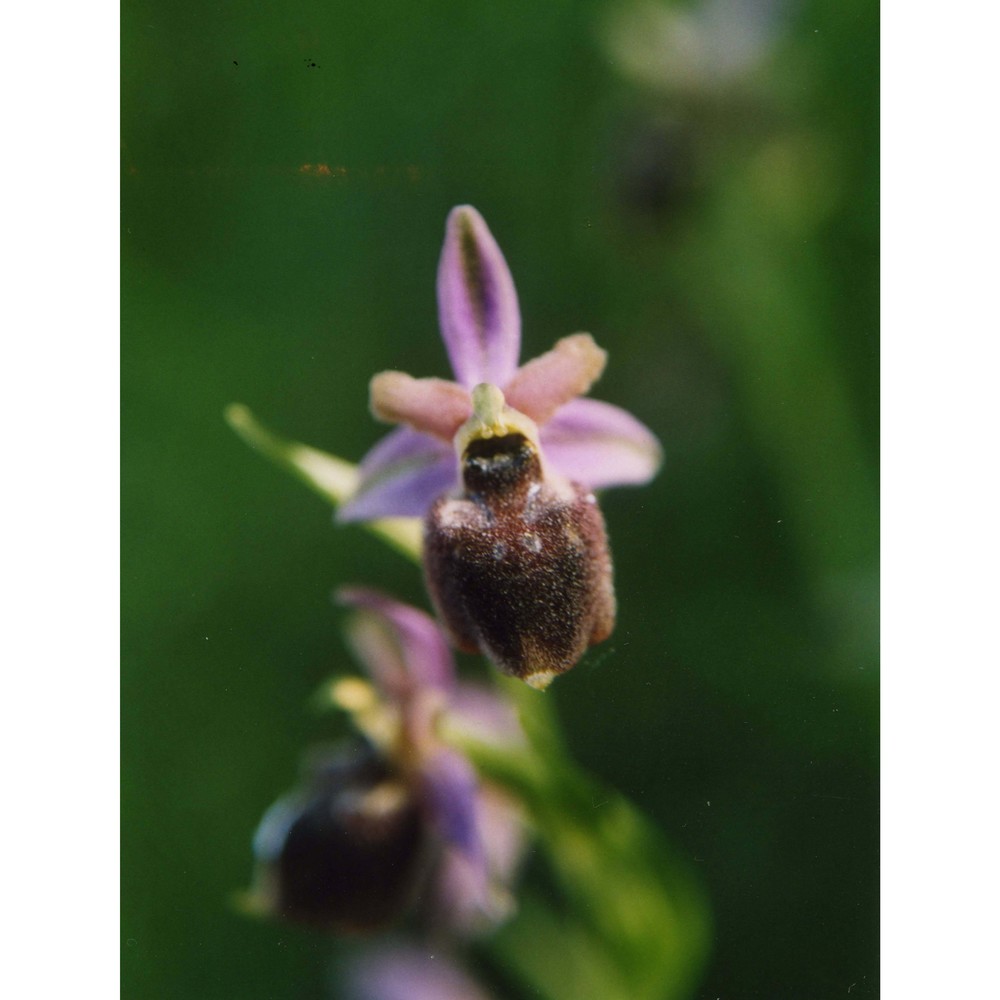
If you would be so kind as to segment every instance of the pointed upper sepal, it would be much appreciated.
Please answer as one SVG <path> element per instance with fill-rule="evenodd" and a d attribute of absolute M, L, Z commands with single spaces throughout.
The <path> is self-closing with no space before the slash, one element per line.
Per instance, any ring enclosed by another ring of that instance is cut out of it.
<path fill-rule="evenodd" d="M 470 205 L 455 207 L 448 216 L 445 240 L 438 271 L 437 288 L 441 331 L 457 381 L 469 389 L 481 382 L 504 385 L 516 372 L 520 348 L 520 312 L 514 282 L 502 253 L 481 215 Z"/>

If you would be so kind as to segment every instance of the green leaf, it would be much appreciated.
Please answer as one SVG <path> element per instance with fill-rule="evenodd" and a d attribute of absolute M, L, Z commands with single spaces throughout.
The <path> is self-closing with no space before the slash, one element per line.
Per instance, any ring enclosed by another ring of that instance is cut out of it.
<path fill-rule="evenodd" d="M 560 747 L 545 694 L 530 690 L 522 682 L 503 682 L 521 709 L 522 722 L 531 742 L 526 750 L 501 750 L 461 738 L 460 748 L 473 760 L 481 774 L 514 792 L 524 803 L 546 851 L 567 912 L 556 921 L 543 917 L 537 900 L 494 939 L 506 962 L 517 967 L 532 987 L 550 1000 L 591 997 L 602 1000 L 676 1000 L 693 995 L 708 953 L 712 925 L 705 894 L 698 881 L 658 831 L 628 800 L 582 773 Z M 566 962 L 565 975 L 551 976 L 516 944 L 526 935 L 554 966 Z M 593 991 L 580 985 L 584 982 L 600 984 Z M 518 926 L 522 920 L 529 920 L 533 931 Z"/>
<path fill-rule="evenodd" d="M 296 477 L 335 508 L 347 500 L 355 492 L 359 480 L 357 466 L 345 460 L 304 444 L 283 438 L 259 422 L 247 407 L 240 404 L 231 404 L 225 411 L 225 419 L 232 429 L 251 447 Z M 419 561 L 421 549 L 421 530 L 419 518 L 386 518 L 365 523 L 364 526 L 414 561 Z"/>

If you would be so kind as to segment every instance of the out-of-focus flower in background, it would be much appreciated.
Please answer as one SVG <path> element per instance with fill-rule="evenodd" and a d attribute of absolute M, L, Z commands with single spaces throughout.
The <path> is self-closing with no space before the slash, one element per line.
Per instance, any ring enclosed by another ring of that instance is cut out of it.
<path fill-rule="evenodd" d="M 686 6 L 639 0 L 618 6 L 608 18 L 606 38 L 608 49 L 619 71 L 636 83 L 667 93 L 691 93 L 728 87 L 744 79 L 767 58 L 783 29 L 788 0 L 706 0 Z"/>
<path fill-rule="evenodd" d="M 254 835 L 254 851 L 258 864 L 254 893 L 259 910 L 293 921 L 348 932 L 366 933 L 386 926 L 410 906 L 429 865 L 430 843 L 418 796 L 399 771 L 370 745 L 358 741 L 333 750 L 315 750 L 306 759 L 302 786 L 269 809 Z"/>
<path fill-rule="evenodd" d="M 275 804 L 265 816 L 253 840 L 258 863 L 254 891 L 258 908 L 273 915 L 340 930 L 367 931 L 385 926 L 412 910 L 435 927 L 459 934 L 477 933 L 503 919 L 513 907 L 508 887 L 520 859 L 523 843 L 521 811 L 512 798 L 479 780 L 470 762 L 440 739 L 441 725 L 501 749 L 519 747 L 524 740 L 513 710 L 492 689 L 456 680 L 453 659 L 438 626 L 427 614 L 370 590 L 352 589 L 340 591 L 339 601 L 359 610 L 348 626 L 348 640 L 372 679 L 339 678 L 325 688 L 323 697 L 350 714 L 360 738 L 348 748 L 311 756 L 303 786 Z"/>
<path fill-rule="evenodd" d="M 490 1000 L 490 995 L 453 961 L 438 951 L 432 952 L 409 945 L 386 945 L 368 952 L 353 963 L 346 977 L 348 1000 Z"/>
<path fill-rule="evenodd" d="M 773 130 L 783 111 L 768 71 L 784 37 L 793 0 L 705 0 L 685 5 L 644 0 L 628 0 L 611 8 L 600 22 L 600 41 L 610 66 L 633 91 L 626 107 L 618 108 L 607 144 L 616 198 L 634 219 L 638 216 L 672 231 L 686 209 L 696 207 L 707 192 L 714 190 L 717 169 L 745 155 L 735 142 Z"/>

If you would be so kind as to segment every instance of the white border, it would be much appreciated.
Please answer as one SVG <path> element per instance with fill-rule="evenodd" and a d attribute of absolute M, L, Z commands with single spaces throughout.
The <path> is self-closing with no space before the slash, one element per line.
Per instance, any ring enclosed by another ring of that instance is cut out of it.
<path fill-rule="evenodd" d="M 118 9 L 56 3 L 7 11 L 0 48 L 0 92 L 4 93 L 3 217 L 3 348 L 0 354 L 0 419 L 5 432 L 3 489 L 3 692 L 0 729 L 4 807 L 3 839 L 6 928 L 0 991 L 6 996 L 115 995 L 119 984 L 118 627 L 119 484 L 118 413 Z"/>
<path fill-rule="evenodd" d="M 997 650 L 998 466 L 997 365 L 998 177 L 996 39 L 997 13 L 971 4 L 936 9 L 895 3 L 883 5 L 882 163 L 883 237 L 882 565 L 883 569 L 882 888 L 883 997 L 890 998 L 984 996 L 996 989 L 997 792 Z"/>

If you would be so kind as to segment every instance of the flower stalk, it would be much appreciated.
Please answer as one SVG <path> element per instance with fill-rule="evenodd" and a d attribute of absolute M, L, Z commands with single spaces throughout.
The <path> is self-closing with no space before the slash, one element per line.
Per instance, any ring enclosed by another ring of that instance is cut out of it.
<path fill-rule="evenodd" d="M 594 488 L 647 482 L 660 467 L 660 447 L 652 433 L 623 409 L 582 397 L 600 376 L 608 357 L 587 333 L 564 337 L 548 352 L 519 366 L 521 320 L 513 280 L 494 238 L 475 209 L 462 205 L 449 214 L 437 285 L 441 330 L 456 382 L 384 371 L 371 382 L 371 410 L 378 419 L 399 425 L 357 465 L 274 433 L 239 404 L 228 407 L 225 418 L 242 439 L 333 505 L 339 522 L 357 521 L 422 568 L 440 622 L 374 591 L 354 587 L 338 592 L 338 602 L 352 609 L 348 640 L 369 678 L 339 676 L 324 687 L 320 700 L 349 718 L 355 741 L 307 771 L 305 784 L 272 808 L 258 832 L 256 910 L 337 929 L 380 928 L 406 918 L 429 939 L 458 943 L 479 937 L 476 954 L 530 994 L 553 1000 L 683 1000 L 697 983 L 709 939 L 708 905 L 695 877 L 677 858 L 655 827 L 626 799 L 583 774 L 562 745 L 550 703 L 537 690 L 574 665 L 587 647 L 611 634 L 615 612 L 610 552 Z M 395 947 L 372 955 L 357 983 L 365 1000 L 437 1000 L 480 995 L 456 967 L 432 967 L 425 953 Z M 558 899 L 512 889 L 528 830 L 542 847 Z M 446 639 L 459 650 L 483 653 L 500 671 L 489 689 L 459 680 Z M 364 900 L 368 877 L 381 885 L 379 906 Z"/>

